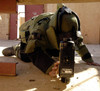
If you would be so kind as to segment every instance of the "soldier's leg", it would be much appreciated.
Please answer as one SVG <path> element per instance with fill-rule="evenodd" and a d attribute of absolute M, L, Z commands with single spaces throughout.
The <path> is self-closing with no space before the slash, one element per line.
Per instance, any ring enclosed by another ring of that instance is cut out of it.
<path fill-rule="evenodd" d="M 28 54 L 24 53 L 22 49 L 21 51 L 20 45 L 16 45 L 14 48 L 15 53 L 16 57 L 17 57 L 23 61 L 26 62 L 31 62 L 31 61 L 28 56 Z"/>
<path fill-rule="evenodd" d="M 17 45 L 3 49 L 2 54 L 5 56 L 13 56 L 14 55 L 18 57 L 20 56 L 19 53 L 20 48 L 20 44 L 17 44 Z"/>
<path fill-rule="evenodd" d="M 15 55 L 14 48 L 13 47 L 10 47 L 3 49 L 2 54 L 5 56 L 11 56 Z"/>
<path fill-rule="evenodd" d="M 16 45 L 11 47 L 5 48 L 2 52 L 4 56 L 13 56 L 14 55 L 20 59 L 25 62 L 31 62 L 29 59 L 27 54 L 23 53 L 20 49 L 20 44 Z"/>

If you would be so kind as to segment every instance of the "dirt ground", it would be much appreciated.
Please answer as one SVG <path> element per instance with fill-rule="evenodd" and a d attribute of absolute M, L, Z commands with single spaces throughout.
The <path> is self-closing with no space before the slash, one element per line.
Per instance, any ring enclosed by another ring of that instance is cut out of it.
<path fill-rule="evenodd" d="M 17 76 L 0 76 L 0 91 L 100 91 L 100 67 L 87 65 L 82 61 L 80 57 L 76 54 L 75 59 L 75 72 L 74 77 L 72 77 L 70 82 L 69 84 L 63 83 L 61 82 L 59 78 L 52 78 L 49 76 L 43 73 L 31 63 L 25 63 L 23 62 L 19 59 L 13 56 L 14 57 L 4 57 L 2 54 L 2 50 L 6 47 L 14 45 L 18 43 L 19 43 L 19 41 L 13 40 L 0 40 L 0 61 L 11 61 L 18 62 L 17 67 L 16 65 L 16 70 Z M 100 45 L 87 45 L 87 46 L 91 53 L 95 62 L 100 63 Z"/>

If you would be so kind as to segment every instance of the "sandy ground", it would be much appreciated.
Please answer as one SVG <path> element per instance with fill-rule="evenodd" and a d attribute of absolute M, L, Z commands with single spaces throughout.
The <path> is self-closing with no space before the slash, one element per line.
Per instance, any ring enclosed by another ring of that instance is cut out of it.
<path fill-rule="evenodd" d="M 17 67 L 16 65 L 16 70 L 17 76 L 0 76 L 0 91 L 100 91 L 100 67 L 94 66 L 90 66 L 85 64 L 77 54 L 75 57 L 75 72 L 74 77 L 72 77 L 70 82 L 69 84 L 63 83 L 61 82 L 59 78 L 52 78 L 49 76 L 43 73 L 31 63 L 25 63 L 23 62 L 19 59 L 13 56 L 14 57 L 4 57 L 2 54 L 2 50 L 6 47 L 14 45 L 18 43 L 19 43 L 19 41 L 11 40 L 0 40 L 0 61 L 11 61 L 18 62 Z M 92 54 L 93 58 L 95 62 L 100 63 L 100 45 L 87 45 L 87 46 Z"/>

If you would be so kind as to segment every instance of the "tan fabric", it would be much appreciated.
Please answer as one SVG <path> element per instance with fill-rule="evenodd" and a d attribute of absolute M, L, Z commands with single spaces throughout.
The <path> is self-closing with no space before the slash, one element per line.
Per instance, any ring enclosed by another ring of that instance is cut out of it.
<path fill-rule="evenodd" d="M 26 48 L 25 53 L 30 53 L 34 52 L 35 44 L 36 40 L 29 40 L 27 45 Z"/>
<path fill-rule="evenodd" d="M 56 28 L 57 20 L 57 15 L 58 11 L 56 12 L 50 17 L 51 19 L 49 23 L 49 26 L 52 27 Z"/>
<path fill-rule="evenodd" d="M 58 3 L 57 5 L 57 9 L 61 8 L 65 5 L 62 3 Z"/>
<path fill-rule="evenodd" d="M 54 30 L 53 27 L 49 27 L 49 30 L 48 28 L 46 32 L 47 36 L 47 37 L 49 41 L 53 48 L 58 49 L 58 47 L 56 35 Z"/>
<path fill-rule="evenodd" d="M 22 42 L 25 43 L 26 43 L 25 34 L 26 31 L 29 31 L 31 35 L 31 33 L 35 30 L 36 27 L 37 30 L 36 26 L 35 28 L 34 27 L 38 21 L 46 17 L 49 17 L 53 14 L 51 13 L 43 13 L 40 15 L 38 15 L 34 17 L 27 21 L 23 24 L 21 26 L 19 29 L 19 34 L 21 37 Z M 37 25 L 37 27 L 38 27 L 38 26 Z"/>

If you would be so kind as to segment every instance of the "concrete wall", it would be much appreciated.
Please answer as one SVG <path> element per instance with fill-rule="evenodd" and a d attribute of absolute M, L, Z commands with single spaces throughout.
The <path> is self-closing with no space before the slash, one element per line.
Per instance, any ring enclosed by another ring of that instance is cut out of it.
<path fill-rule="evenodd" d="M 96 44 L 100 44 L 100 2 L 96 3 L 66 3 L 66 7 L 67 6 L 77 13 L 80 19 L 81 23 L 81 28 L 82 34 L 84 38 L 84 42 L 87 43 Z M 8 39 L 9 29 L 9 14 L 4 14 L 0 13 L 0 39 Z M 56 10 L 56 4 L 45 4 L 44 7 L 44 12 L 55 12 Z"/>
<path fill-rule="evenodd" d="M 4 14 L 0 13 L 0 39 L 8 39 L 9 31 L 9 14 Z"/>
<path fill-rule="evenodd" d="M 84 38 L 84 41 L 85 43 L 96 44 L 100 43 L 100 2 L 96 3 L 66 3 L 65 5 L 70 8 L 77 13 L 80 19 L 81 23 L 81 28 L 82 34 Z M 48 11 L 52 12 L 56 11 L 55 7 L 56 9 L 56 4 L 46 4 L 45 7 L 45 12 L 49 12 Z"/>

